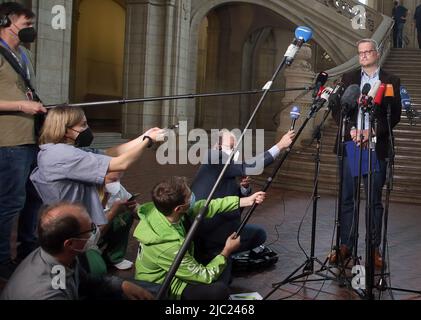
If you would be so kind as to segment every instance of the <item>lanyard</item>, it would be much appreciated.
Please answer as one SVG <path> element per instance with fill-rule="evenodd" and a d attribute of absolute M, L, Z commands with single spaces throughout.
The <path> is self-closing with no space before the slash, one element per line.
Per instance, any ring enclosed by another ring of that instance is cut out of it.
<path fill-rule="evenodd" d="M 0 38 L 0 42 L 7 48 L 18 63 L 21 68 L 26 71 L 26 75 L 28 80 L 31 78 L 29 69 L 28 64 L 29 66 L 29 61 L 26 55 L 22 49 L 20 48 L 19 47 L 19 51 L 21 55 L 23 61 L 21 61 L 13 51 L 10 47 L 4 40 Z"/>

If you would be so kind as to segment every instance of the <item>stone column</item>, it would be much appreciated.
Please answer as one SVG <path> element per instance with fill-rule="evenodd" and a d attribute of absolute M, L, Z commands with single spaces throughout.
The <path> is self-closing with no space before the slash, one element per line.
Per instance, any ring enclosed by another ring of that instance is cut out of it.
<path fill-rule="evenodd" d="M 310 63 L 312 57 L 311 46 L 305 43 L 298 53 L 292 65 L 285 69 L 284 73 L 286 81 L 285 87 L 287 88 L 300 87 L 312 85 L 315 76 Z M 298 106 L 300 110 L 301 116 L 297 121 L 295 126 L 296 130 L 300 127 L 307 115 L 312 101 L 311 92 L 304 94 L 300 91 L 291 91 L 285 93 L 285 96 L 282 100 L 282 110 L 280 113 L 280 120 L 277 135 L 279 139 L 287 130 L 288 132 L 291 123 L 290 114 L 292 106 Z M 311 119 L 297 141 L 297 148 L 303 140 L 307 140 L 311 137 L 314 126 L 314 119 Z"/>
<path fill-rule="evenodd" d="M 35 66 L 36 70 L 37 86 L 40 96 L 44 103 L 48 104 L 68 102 L 69 96 L 69 84 L 71 45 L 72 0 L 38 0 L 33 2 L 32 10 L 37 14 L 37 24 L 36 26 L 38 34 L 37 40 L 35 44 L 32 48 L 32 52 L 35 53 Z M 52 8 L 57 5 L 61 5 L 65 8 L 66 22 L 65 29 L 53 30 L 52 23 L 53 18 L 56 14 L 52 14 Z"/>
<path fill-rule="evenodd" d="M 186 93 L 187 88 L 188 50 L 190 11 L 190 0 L 177 1 L 173 0 L 127 0 L 126 30 L 124 81 L 123 95 L 127 98 L 138 98 L 156 96 L 172 95 Z M 171 100 L 173 101 L 149 102 L 142 104 L 128 104 L 123 107 L 123 136 L 132 137 L 141 133 L 146 129 L 156 126 L 165 127 L 178 121 L 187 120 L 193 125 L 194 115 L 194 108 L 188 108 L 186 100 Z"/>

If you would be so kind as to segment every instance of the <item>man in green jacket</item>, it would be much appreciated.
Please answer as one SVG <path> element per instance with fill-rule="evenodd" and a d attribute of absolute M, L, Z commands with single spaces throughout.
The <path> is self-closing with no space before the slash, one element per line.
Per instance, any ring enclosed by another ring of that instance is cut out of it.
<path fill-rule="evenodd" d="M 194 196 L 183 177 L 173 177 L 156 185 L 152 192 L 153 202 L 142 205 L 139 210 L 140 221 L 133 235 L 140 241 L 140 248 L 136 263 L 135 279 L 161 284 L 170 268 L 185 239 L 186 230 L 183 224 L 185 214 L 195 218 L 207 200 L 196 201 Z M 205 266 L 197 262 L 194 258 L 194 243 L 185 255 L 171 283 L 169 298 L 187 300 L 194 299 L 198 300 L 207 299 L 221 300 L 228 298 L 229 294 L 228 284 L 221 280 L 221 275 L 226 267 L 231 253 L 238 249 L 240 242 L 240 237 L 234 238 L 235 232 L 227 240 L 223 251 Z M 211 200 L 206 217 L 210 218 L 219 213 L 232 211 L 240 207 L 251 206 L 254 202 L 261 204 L 265 197 L 265 192 L 258 192 L 248 197 L 241 198 L 233 196 Z"/>

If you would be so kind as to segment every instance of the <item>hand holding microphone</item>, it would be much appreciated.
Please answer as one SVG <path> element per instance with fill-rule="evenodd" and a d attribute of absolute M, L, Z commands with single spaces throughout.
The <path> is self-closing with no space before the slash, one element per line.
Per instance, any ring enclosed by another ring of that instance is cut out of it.
<path fill-rule="evenodd" d="M 290 112 L 291 124 L 290 129 L 291 131 L 294 130 L 296 121 L 300 116 L 300 110 L 298 106 L 293 106 L 293 107 Z"/>

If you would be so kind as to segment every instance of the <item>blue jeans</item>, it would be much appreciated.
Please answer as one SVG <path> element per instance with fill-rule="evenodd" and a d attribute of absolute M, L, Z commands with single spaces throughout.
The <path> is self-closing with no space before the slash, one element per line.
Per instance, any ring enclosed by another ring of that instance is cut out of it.
<path fill-rule="evenodd" d="M 15 218 L 19 215 L 18 228 L 18 258 L 23 258 L 33 250 L 37 244 L 37 239 L 35 235 L 38 211 L 42 203 L 29 178 L 31 171 L 35 167 L 38 148 L 36 145 L 21 145 L 23 146 L 5 147 L 0 147 L 0 264 L 5 263 L 11 260 L 11 250 L 10 243 L 13 224 Z"/>
<path fill-rule="evenodd" d="M 340 224 L 340 237 L 341 243 L 347 246 L 351 249 L 353 248 L 355 237 L 355 228 L 358 224 L 355 218 L 354 205 L 354 200 L 356 192 L 357 178 L 352 176 L 348 163 L 348 159 L 345 155 L 344 160 L 344 171 L 342 197 L 342 210 L 339 218 Z M 386 162 L 379 159 L 379 172 L 373 172 L 373 183 L 372 206 L 373 210 L 374 234 L 373 238 L 375 247 L 379 247 L 381 242 L 383 209 L 382 200 L 382 189 L 385 182 L 386 172 Z M 366 195 L 367 195 L 367 175 L 363 175 L 364 186 Z M 360 215 L 366 211 L 364 210 L 360 210 Z"/>
<path fill-rule="evenodd" d="M 405 25 L 404 23 L 399 23 L 394 26 L 394 47 L 397 48 L 403 48 L 403 33 Z"/>

